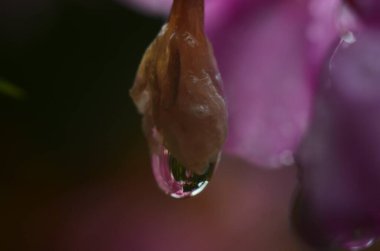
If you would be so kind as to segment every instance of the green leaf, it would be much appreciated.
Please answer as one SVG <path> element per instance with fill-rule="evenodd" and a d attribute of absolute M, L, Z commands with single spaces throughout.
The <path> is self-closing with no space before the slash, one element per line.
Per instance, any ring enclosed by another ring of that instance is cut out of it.
<path fill-rule="evenodd" d="M 0 79 L 0 94 L 2 94 L 18 100 L 20 100 L 25 99 L 26 95 L 26 94 L 25 90 L 19 87 L 8 81 Z"/>

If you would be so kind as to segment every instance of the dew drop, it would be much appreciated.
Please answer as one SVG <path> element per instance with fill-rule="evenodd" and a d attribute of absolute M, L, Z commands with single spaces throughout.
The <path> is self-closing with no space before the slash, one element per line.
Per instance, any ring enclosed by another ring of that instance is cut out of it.
<path fill-rule="evenodd" d="M 154 176 L 159 187 L 167 194 L 174 198 L 178 198 L 178 199 L 195 196 L 204 190 L 208 184 L 217 165 L 217 163 L 210 163 L 206 170 L 203 174 L 197 174 L 189 170 L 185 167 L 175 158 L 174 158 L 166 148 L 160 145 L 159 154 L 153 153 L 152 156 L 152 167 Z"/>

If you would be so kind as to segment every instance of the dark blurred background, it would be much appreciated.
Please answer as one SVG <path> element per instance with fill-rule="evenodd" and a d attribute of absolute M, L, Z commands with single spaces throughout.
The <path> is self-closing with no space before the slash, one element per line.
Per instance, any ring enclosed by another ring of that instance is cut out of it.
<path fill-rule="evenodd" d="M 10 1 L 2 1 L 0 8 L 0 77 L 3 85 L 15 85 L 13 92 L 0 91 L 1 103 L 1 118 L 2 176 L 6 180 L 23 178 L 25 182 L 46 179 L 39 174 L 49 174 L 49 180 L 56 178 L 55 182 L 77 182 L 89 175 L 98 175 L 103 172 L 103 163 L 116 159 L 141 139 L 139 118 L 130 100 L 128 91 L 133 82 L 135 72 L 142 54 L 162 23 L 162 20 L 155 20 L 140 16 L 124 7 L 118 6 L 108 1 L 97 1 L 93 3 L 86 3 L 77 1 L 49 2 L 50 6 L 40 6 L 38 10 L 30 10 L 31 6 L 23 6 L 24 1 L 19 1 L 18 5 Z M 48 161 L 46 155 L 53 156 L 57 166 L 48 169 L 41 163 L 31 172 L 26 164 L 32 158 L 38 158 L 42 161 Z"/>
<path fill-rule="evenodd" d="M 128 91 L 132 84 L 139 61 L 145 49 L 157 32 L 163 21 L 142 16 L 124 7 L 105 0 L 89 1 L 17 0 L 0 1 L 0 187 L 1 209 L 0 228 L 0 247 L 5 244 L 11 250 L 24 250 L 23 244 L 22 228 L 33 214 L 34 210 L 50 200 L 91 181 L 113 176 L 119 172 L 135 172 L 136 166 L 130 164 L 137 153 L 148 157 L 140 127 L 140 119 L 129 97 Z"/>

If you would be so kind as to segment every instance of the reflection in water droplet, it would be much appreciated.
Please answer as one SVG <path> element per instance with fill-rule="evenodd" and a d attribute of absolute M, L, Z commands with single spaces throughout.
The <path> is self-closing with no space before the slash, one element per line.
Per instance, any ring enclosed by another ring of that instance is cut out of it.
<path fill-rule="evenodd" d="M 167 194 L 174 198 L 181 198 L 192 197 L 198 194 L 203 191 L 208 184 L 214 171 L 216 167 L 217 163 L 210 163 L 204 174 L 199 175 L 187 169 L 172 156 L 168 150 L 161 146 L 159 154 L 152 154 L 152 165 L 154 176 L 160 188 Z"/>
<path fill-rule="evenodd" d="M 341 245 L 344 248 L 352 251 L 356 251 L 365 249 L 371 247 L 374 243 L 375 239 L 374 235 L 364 234 L 363 234 L 359 231 L 360 232 L 355 232 L 355 234 L 349 238 L 342 238 Z"/>

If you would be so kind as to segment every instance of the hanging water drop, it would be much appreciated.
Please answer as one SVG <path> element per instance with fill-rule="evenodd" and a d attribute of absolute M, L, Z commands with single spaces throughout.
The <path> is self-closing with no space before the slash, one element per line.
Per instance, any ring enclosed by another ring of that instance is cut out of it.
<path fill-rule="evenodd" d="M 174 198 L 181 198 L 192 197 L 198 194 L 204 190 L 208 184 L 211 178 L 213 173 L 217 166 L 217 162 L 215 163 L 210 163 L 208 167 L 205 168 L 205 172 L 202 174 L 198 174 L 188 169 L 184 166 L 163 146 L 159 146 L 159 153 L 152 154 L 152 167 L 155 179 L 161 189 L 167 194 Z"/>

